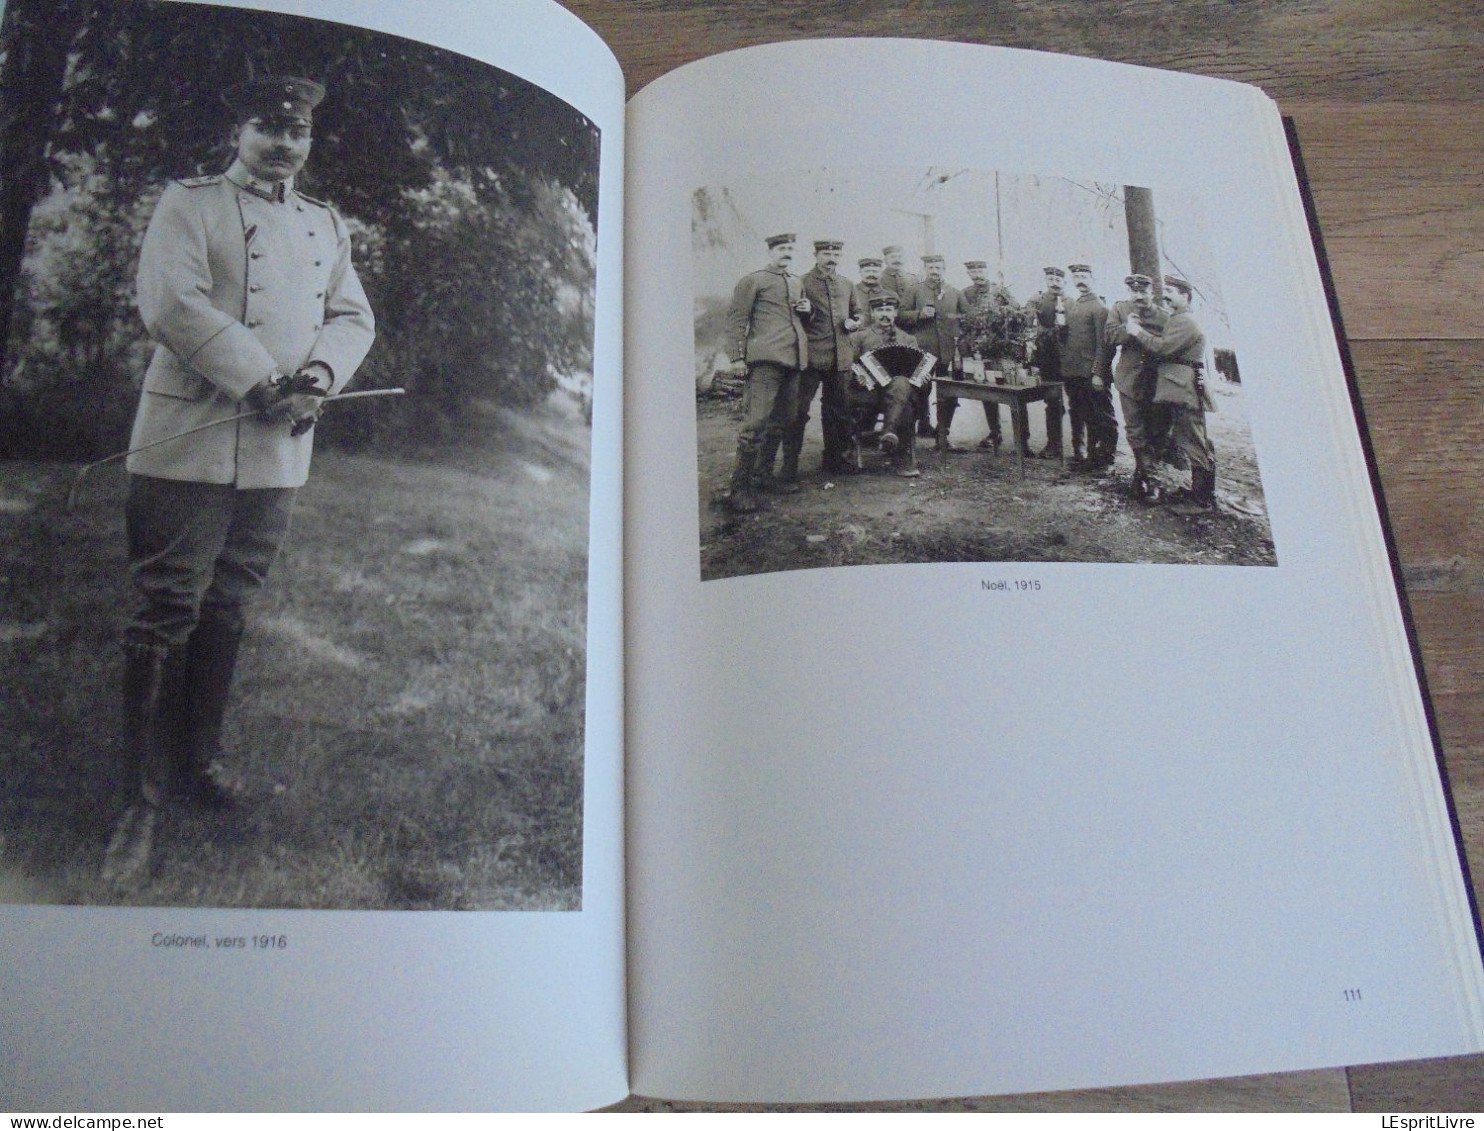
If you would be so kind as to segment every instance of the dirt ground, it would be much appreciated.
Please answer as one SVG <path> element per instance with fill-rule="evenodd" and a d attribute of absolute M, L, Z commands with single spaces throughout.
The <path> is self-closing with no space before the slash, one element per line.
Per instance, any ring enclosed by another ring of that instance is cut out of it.
<path fill-rule="evenodd" d="M 1217 453 L 1217 513 L 1188 517 L 1132 500 L 1127 493 L 1133 460 L 1122 440 L 1112 474 L 1089 475 L 1052 461 L 1027 460 L 1022 480 L 1011 448 L 1008 411 L 1002 414 L 1005 443 L 997 454 L 976 448 L 989 429 L 979 404 L 962 402 L 953 423 L 951 441 L 965 452 L 936 453 L 931 440 L 918 442 L 919 479 L 903 479 L 885 469 L 877 452 L 866 450 L 864 474 L 843 477 L 823 475 L 817 401 L 806 436 L 801 463 L 803 491 L 797 495 L 768 497 L 762 512 L 733 515 L 721 505 L 734 457 L 741 399 L 706 396 L 697 402 L 700 491 L 701 569 L 703 580 L 784 570 L 873 563 L 982 562 L 1088 562 L 1275 565 L 1276 556 L 1240 388 L 1223 384 L 1216 389 L 1219 412 L 1207 415 L 1208 430 Z M 1044 412 L 1034 405 L 1029 412 L 1031 449 L 1044 447 Z M 1171 487 L 1189 483 L 1189 472 L 1161 467 L 1160 476 Z"/>

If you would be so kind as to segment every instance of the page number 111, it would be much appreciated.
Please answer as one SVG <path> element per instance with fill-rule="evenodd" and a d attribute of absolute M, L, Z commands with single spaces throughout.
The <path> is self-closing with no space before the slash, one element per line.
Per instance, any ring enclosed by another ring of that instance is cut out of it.
<path fill-rule="evenodd" d="M 1362 1001 L 1362 994 L 1360 988 L 1350 988 L 1343 991 L 1344 1001 L 1353 1003 Z"/>

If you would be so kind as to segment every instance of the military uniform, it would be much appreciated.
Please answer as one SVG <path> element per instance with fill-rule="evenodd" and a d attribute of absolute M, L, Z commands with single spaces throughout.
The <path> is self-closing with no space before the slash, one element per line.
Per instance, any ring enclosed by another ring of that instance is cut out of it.
<path fill-rule="evenodd" d="M 115 836 L 147 841 L 154 807 L 171 791 L 211 806 L 228 800 L 207 774 L 218 745 L 247 605 L 259 590 L 286 534 L 295 491 L 307 480 L 313 431 L 291 434 L 301 398 L 288 398 L 269 383 L 272 378 L 299 373 L 325 394 L 349 383 L 373 342 L 374 318 L 351 262 L 347 225 L 331 206 L 294 190 L 293 175 L 307 155 L 310 112 L 325 92 L 315 82 L 296 78 L 266 78 L 245 84 L 223 95 L 239 114 L 239 156 L 224 174 L 173 182 L 160 197 L 143 241 L 137 277 L 138 307 L 155 349 L 144 379 L 129 446 L 138 448 L 241 413 L 249 405 L 265 416 L 220 424 L 130 455 L 126 523 L 130 567 L 141 600 L 124 633 L 126 782 L 151 817 L 142 825 L 132 804 Z M 282 178 L 264 180 L 245 163 L 250 135 L 262 149 L 282 148 Z"/>
<path fill-rule="evenodd" d="M 1152 460 L 1152 441 L 1162 433 L 1153 400 L 1155 373 L 1150 356 L 1144 345 L 1128 335 L 1125 328 L 1129 316 L 1137 314 L 1140 324 L 1153 333 L 1160 333 L 1168 317 L 1156 306 L 1141 307 L 1132 300 L 1119 300 L 1108 310 L 1103 341 L 1104 356 L 1099 366 L 1111 371 L 1114 384 L 1118 392 L 1126 436 L 1133 453 Z"/>
<path fill-rule="evenodd" d="M 963 290 L 965 313 L 960 320 L 960 337 L 959 350 L 962 358 L 979 353 L 974 341 L 975 333 L 982 333 L 989 317 L 1003 308 L 1016 306 L 1015 299 L 1009 290 L 1001 284 L 987 281 L 983 283 L 973 282 Z M 999 404 L 984 400 L 983 405 L 989 431 L 980 447 L 998 449 L 1002 436 Z M 985 267 L 985 261 L 967 261 L 966 267 Z M 1000 359 L 980 357 L 980 360 L 993 363 Z"/>
<path fill-rule="evenodd" d="M 954 371 L 961 320 L 969 309 L 961 291 L 941 280 L 929 278 L 912 286 L 903 301 L 899 317 L 901 325 L 915 335 L 921 348 L 938 358 L 934 371 L 935 376 L 951 377 Z M 957 398 L 939 396 L 936 434 L 939 448 L 946 449 L 948 445 L 948 431 L 957 407 Z M 928 401 L 929 386 L 922 391 L 918 412 L 919 435 L 929 422 Z M 930 307 L 934 310 L 930 317 L 922 312 Z"/>
<path fill-rule="evenodd" d="M 921 281 L 916 274 L 896 268 L 888 267 L 883 271 L 880 282 L 881 288 L 896 295 L 900 303 L 904 301 L 911 288 Z M 900 247 L 893 246 L 883 249 L 883 256 L 901 251 Z"/>
<path fill-rule="evenodd" d="M 743 399 L 743 423 L 739 430 L 736 460 L 732 477 L 732 497 L 737 506 L 748 506 L 747 496 L 756 475 L 770 470 L 759 466 L 766 445 L 777 446 L 796 415 L 799 374 L 807 359 L 807 341 L 802 323 L 794 307 L 803 296 L 802 282 L 784 268 L 771 266 L 744 275 L 734 289 L 726 321 L 727 353 L 733 362 L 746 362 L 747 376 Z"/>
<path fill-rule="evenodd" d="M 1214 502 L 1215 452 L 1206 430 L 1205 411 L 1211 405 L 1203 383 L 1206 342 L 1204 332 L 1188 309 L 1171 314 L 1159 333 L 1137 328 L 1133 336 L 1156 362 L 1153 403 L 1170 407 L 1170 440 L 1189 460 L 1192 472 L 1191 497 L 1209 507 Z"/>
<path fill-rule="evenodd" d="M 798 461 L 815 393 L 821 391 L 821 419 L 824 447 L 822 470 L 839 473 L 845 466 L 845 453 L 850 441 L 846 388 L 854 355 L 845 320 L 860 321 L 864 309 L 856 299 L 857 286 L 837 272 L 827 275 L 816 266 L 802 276 L 802 292 L 811 304 L 810 313 L 802 318 L 807 342 L 807 364 L 801 373 L 794 422 L 783 443 L 783 477 L 797 476 Z"/>
<path fill-rule="evenodd" d="M 331 391 L 339 391 L 355 372 L 374 338 L 372 313 L 351 261 L 346 223 L 332 207 L 281 183 L 274 189 L 250 176 L 238 161 L 225 174 L 172 183 L 161 197 L 143 241 L 137 281 L 139 311 L 156 348 L 146 373 L 130 443 L 131 449 L 240 412 L 239 403 L 251 388 L 273 373 L 292 373 L 311 362 L 322 362 L 331 373 Z M 295 436 L 280 424 L 249 419 L 129 456 L 128 471 L 168 479 L 232 485 L 241 489 L 299 487 L 307 480 L 314 430 Z"/>
<path fill-rule="evenodd" d="M 1068 333 L 1067 314 L 1068 303 L 1064 292 L 1048 290 L 1039 293 L 1028 302 L 1027 309 L 1036 319 L 1036 336 L 1030 363 L 1037 369 L 1041 382 L 1064 382 L 1062 359 Z M 1063 428 L 1061 404 L 1045 403 L 1047 444 L 1040 455 L 1044 458 L 1060 457 L 1062 453 Z"/>
<path fill-rule="evenodd" d="M 1101 389 L 1093 387 L 1101 340 L 1107 319 L 1107 309 L 1095 293 L 1089 292 L 1073 297 L 1066 309 L 1067 334 L 1061 357 L 1062 374 L 1067 387 L 1074 454 L 1082 453 L 1084 437 L 1089 466 L 1106 466 L 1111 463 L 1117 442 L 1117 425 L 1112 406 L 1112 392 L 1105 378 Z"/>
<path fill-rule="evenodd" d="M 910 452 L 912 443 L 912 427 L 915 417 L 918 391 L 905 376 L 897 376 L 886 388 L 876 387 L 866 391 L 857 383 L 852 384 L 851 393 L 854 410 L 862 418 L 873 418 L 878 411 L 883 417 L 882 436 L 892 435 L 901 441 L 898 453 Z M 915 336 L 894 326 L 884 331 L 873 325 L 857 331 L 851 335 L 851 345 L 857 357 L 889 345 L 921 348 Z"/>

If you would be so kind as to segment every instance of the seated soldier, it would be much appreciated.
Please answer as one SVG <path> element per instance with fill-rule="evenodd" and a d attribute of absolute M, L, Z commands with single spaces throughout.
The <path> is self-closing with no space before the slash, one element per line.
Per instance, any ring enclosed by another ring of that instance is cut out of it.
<path fill-rule="evenodd" d="M 882 452 L 889 457 L 898 475 L 911 478 L 920 474 L 914 465 L 913 453 L 917 392 L 906 375 L 894 376 L 889 385 L 882 387 L 873 383 L 866 389 L 858 378 L 850 383 L 850 407 L 853 430 L 859 430 L 861 422 L 872 420 L 878 411 L 884 420 L 879 442 Z M 851 334 L 851 340 L 856 357 L 890 345 L 918 348 L 916 337 L 897 328 L 898 298 L 887 291 L 869 300 L 871 324 Z"/>

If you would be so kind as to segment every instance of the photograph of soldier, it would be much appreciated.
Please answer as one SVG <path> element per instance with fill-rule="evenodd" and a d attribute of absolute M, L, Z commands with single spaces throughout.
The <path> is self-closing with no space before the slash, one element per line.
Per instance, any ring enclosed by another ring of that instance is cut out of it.
<path fill-rule="evenodd" d="M 1152 333 L 1134 312 L 1128 316 L 1124 331 L 1156 360 L 1156 379 L 1152 399 L 1155 405 L 1168 405 L 1170 443 L 1184 454 L 1191 467 L 1191 485 L 1172 494 L 1170 509 L 1177 514 L 1194 514 L 1215 508 L 1216 452 L 1206 430 L 1205 413 L 1216 409 L 1204 381 L 1206 338 L 1191 311 L 1192 289 L 1188 282 L 1175 276 L 1164 276 L 1164 302 L 1170 314 L 1162 329 Z"/>
<path fill-rule="evenodd" d="M 866 257 L 858 260 L 857 268 L 860 274 L 860 281 L 854 286 L 854 296 L 857 309 L 868 312 L 870 301 L 878 295 L 889 291 L 881 282 L 885 263 L 881 257 Z"/>
<path fill-rule="evenodd" d="M 902 246 L 893 244 L 882 248 L 882 255 L 885 266 L 880 278 L 880 285 L 895 294 L 900 301 L 904 300 L 911 288 L 920 281 L 918 276 L 904 269 L 907 254 Z"/>
<path fill-rule="evenodd" d="M 693 189 L 691 214 L 699 566 L 703 581 L 810 567 L 955 561 L 1165 562 L 1270 565 L 1277 562 L 1246 405 L 1264 378 L 1208 359 L 1237 356 L 1203 203 L 1178 191 L 1068 177 L 930 166 L 798 168 Z M 1162 285 L 1166 275 L 1191 288 L 1174 334 L 1167 329 L 1182 287 Z M 1098 278 L 1129 278 L 1127 297 L 1100 294 Z M 814 263 L 793 274 L 794 242 L 814 250 Z M 983 412 L 959 410 L 967 399 L 983 403 Z M 1187 403 L 1190 388 L 1201 390 L 1200 408 Z M 853 247 L 884 251 L 845 259 Z M 1161 264 L 1157 282 L 1139 266 Z"/>
<path fill-rule="evenodd" d="M 909 287 L 898 314 L 899 323 L 916 337 L 919 347 L 934 355 L 937 360 L 934 369 L 934 376 L 951 376 L 957 372 L 958 342 L 961 319 L 967 311 L 963 292 L 945 282 L 945 261 L 943 256 L 934 254 L 922 257 L 925 279 Z M 935 426 L 930 416 L 931 386 L 925 386 L 921 392 L 916 412 L 917 432 L 918 436 L 934 436 L 939 450 L 948 451 L 957 450 L 949 443 L 948 434 L 958 404 L 954 398 L 940 396 L 938 400 L 938 420 Z"/>
<path fill-rule="evenodd" d="M 1104 371 L 1111 367 L 1124 425 L 1124 433 L 1135 463 L 1128 490 L 1138 501 L 1157 501 L 1160 486 L 1151 475 L 1159 453 L 1163 450 L 1168 430 L 1168 410 L 1163 403 L 1155 402 L 1156 372 L 1146 344 L 1128 332 L 1129 325 L 1136 323 L 1150 333 L 1157 334 L 1162 331 L 1168 316 L 1155 300 L 1150 277 L 1142 273 L 1130 273 L 1124 280 L 1129 297 L 1115 303 L 1108 312 L 1103 341 L 1104 356 L 1097 366 Z"/>
<path fill-rule="evenodd" d="M 791 475 L 775 478 L 771 462 L 786 433 L 792 433 L 797 415 L 800 372 L 809 354 L 802 320 L 812 309 L 800 279 L 787 271 L 794 257 L 796 234 L 786 232 L 766 238 L 767 266 L 744 276 L 736 285 L 727 315 L 726 331 L 732 375 L 745 378 L 744 413 L 737 441 L 727 507 L 742 514 L 758 510 L 756 491 L 797 492 L 797 450 Z"/>
<path fill-rule="evenodd" d="M 364 29 L 241 8 L 173 3 L 62 6 L 14 0 L 5 5 L 5 39 L 55 48 L 4 57 L 5 87 L 17 100 L 0 131 L 0 181 L 31 186 L 0 203 L 0 557 L 8 589 L 0 620 L 0 898 L 9 902 L 208 907 L 557 910 L 581 907 L 589 496 L 599 134 L 584 114 L 515 75 L 437 48 Z"/>
<path fill-rule="evenodd" d="M 824 439 L 820 470 L 833 474 L 846 474 L 853 469 L 846 456 L 851 440 L 846 388 L 854 356 L 849 335 L 863 326 L 865 307 L 860 305 L 856 286 L 837 271 L 844 247 L 843 241 L 830 239 L 814 241 L 815 265 L 802 276 L 803 293 L 810 307 L 802 317 L 807 339 L 807 363 L 800 376 L 796 415 L 784 438 L 782 468 L 778 477 L 787 484 L 797 484 L 799 459 L 814 397 L 819 393 L 821 426 Z"/>
<path fill-rule="evenodd" d="M 1044 288 L 1029 301 L 1028 307 L 1035 319 L 1035 332 L 1031 363 L 1036 369 L 1041 380 L 1051 382 L 1063 382 L 1062 357 L 1068 334 L 1067 303 L 1063 290 L 1065 274 L 1061 268 L 1053 266 L 1043 268 Z M 1045 407 L 1046 443 L 1037 458 L 1060 460 L 1063 456 L 1063 410 L 1059 402 L 1055 408 L 1048 400 Z M 1025 454 L 1032 454 L 1027 447 Z"/>
<path fill-rule="evenodd" d="M 882 419 L 879 441 L 881 451 L 898 477 L 915 478 L 920 475 L 915 459 L 915 421 L 923 390 L 913 385 L 907 374 L 895 374 L 887 386 L 863 386 L 857 381 L 852 400 L 852 415 L 856 420 L 871 421 L 878 413 Z M 921 348 L 917 337 L 897 327 L 899 311 L 898 301 L 894 295 L 885 292 L 870 301 L 870 324 L 851 335 L 851 345 L 857 357 L 890 346 Z"/>
<path fill-rule="evenodd" d="M 960 357 L 976 355 L 979 361 L 993 364 L 997 359 L 996 353 L 989 347 L 990 327 L 1004 312 L 1018 306 L 1010 290 L 1001 284 L 990 281 L 987 260 L 965 260 L 964 267 L 971 283 L 963 291 L 965 311 L 961 321 Z M 983 406 L 989 433 L 978 443 L 981 449 L 998 451 L 1002 441 L 1000 406 L 994 401 L 984 401 Z M 951 427 L 951 414 L 949 426 L 943 429 L 945 438 Z"/>
<path fill-rule="evenodd" d="M 130 438 L 126 527 L 130 572 L 139 599 L 123 635 L 124 792 L 131 798 L 107 852 L 105 880 L 122 880 L 146 864 L 158 809 L 171 795 L 207 809 L 226 808 L 234 798 L 214 774 L 222 757 L 221 738 L 248 606 L 266 579 L 289 527 L 295 493 L 307 480 L 319 403 L 349 383 L 373 343 L 374 318 L 353 264 L 347 225 L 333 207 L 293 187 L 311 149 L 312 115 L 326 91 L 310 79 L 274 76 L 235 85 L 222 95 L 233 113 L 236 156 L 223 174 L 176 181 L 161 196 L 145 234 L 138 270 L 139 315 L 155 345 Z M 205 427 L 236 414 L 241 404 L 256 413 L 230 427 Z"/>
<path fill-rule="evenodd" d="M 1113 466 L 1118 437 L 1118 427 L 1113 408 L 1110 383 L 1106 375 L 1096 372 L 1107 315 L 1107 308 L 1094 290 L 1091 265 L 1078 263 L 1069 265 L 1068 273 L 1074 292 L 1066 309 L 1067 331 L 1061 354 L 1061 371 L 1067 394 L 1074 463 L 1085 461 L 1086 470 L 1101 471 Z"/>

